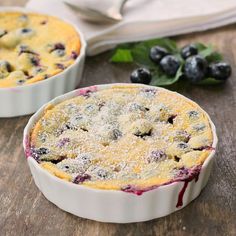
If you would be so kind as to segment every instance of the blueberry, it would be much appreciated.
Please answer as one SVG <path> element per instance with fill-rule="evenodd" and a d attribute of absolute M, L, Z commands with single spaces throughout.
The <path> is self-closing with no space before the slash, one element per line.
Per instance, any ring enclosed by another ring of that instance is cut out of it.
<path fill-rule="evenodd" d="M 188 144 L 184 143 L 186 142 L 181 142 L 179 143 L 178 143 L 177 147 L 181 149 L 185 149 L 188 148 Z"/>
<path fill-rule="evenodd" d="M 77 60 L 78 55 L 79 54 L 73 51 L 71 53 L 71 58 L 75 60 L 76 58 Z"/>
<path fill-rule="evenodd" d="M 23 34 L 30 33 L 32 30 L 28 28 L 24 28 L 22 29 L 21 30 L 22 35 Z"/>
<path fill-rule="evenodd" d="M 22 79 L 20 80 L 19 81 L 18 79 L 17 84 L 20 85 L 24 84 L 26 80 Z"/>
<path fill-rule="evenodd" d="M 40 66 L 40 59 L 36 56 L 32 56 L 30 59 L 31 64 L 34 66 Z"/>
<path fill-rule="evenodd" d="M 80 175 L 76 176 L 76 177 L 73 182 L 73 183 L 78 184 L 85 182 L 84 181 L 92 179 L 91 178 L 91 176 L 87 174 L 84 174 Z"/>
<path fill-rule="evenodd" d="M 135 70 L 131 73 L 130 79 L 132 83 L 138 83 L 149 84 L 151 82 L 151 78 L 152 78 L 151 74 L 149 70 L 145 68 L 139 68 Z"/>
<path fill-rule="evenodd" d="M 33 148 L 32 148 L 31 152 L 32 150 L 32 157 L 36 160 L 37 160 L 41 157 L 40 156 L 48 154 L 50 152 L 49 149 L 42 147 L 37 149 Z"/>
<path fill-rule="evenodd" d="M 186 59 L 191 56 L 196 55 L 198 54 L 198 50 L 196 46 L 197 45 L 191 44 L 184 46 L 181 50 L 181 55 L 183 59 Z"/>
<path fill-rule="evenodd" d="M 154 150 L 156 151 L 152 151 L 148 157 L 148 163 L 157 162 L 165 160 L 167 157 L 167 155 L 161 150 Z"/>
<path fill-rule="evenodd" d="M 112 129 L 112 136 L 111 134 L 112 138 L 111 136 L 112 140 L 116 140 L 120 138 L 122 136 L 122 132 L 118 129 L 114 129 L 113 131 Z"/>
<path fill-rule="evenodd" d="M 219 62 L 217 63 L 213 63 L 209 65 L 208 70 L 208 76 L 217 80 L 226 80 L 230 77 L 231 73 L 232 70 L 230 65 L 228 63 L 224 62 Z"/>
<path fill-rule="evenodd" d="M 166 74 L 170 76 L 174 76 L 179 68 L 180 67 L 180 63 L 179 59 L 172 55 L 168 55 L 164 57 L 163 57 L 161 61 L 160 60 L 160 65 L 162 69 Z"/>
<path fill-rule="evenodd" d="M 194 56 L 187 58 L 184 68 L 184 74 L 185 76 L 190 82 L 195 83 L 199 82 L 205 78 L 207 70 L 207 61 L 202 57 L 198 55 Z"/>
<path fill-rule="evenodd" d="M 55 64 L 56 68 L 63 70 L 65 69 L 65 66 L 64 65 L 60 63 L 57 63 Z"/>
<path fill-rule="evenodd" d="M 66 144 L 70 142 L 70 139 L 68 138 L 64 138 L 60 140 L 59 141 L 57 145 L 57 146 L 61 148 L 66 145 Z"/>
<path fill-rule="evenodd" d="M 35 152 L 39 155 L 44 155 L 49 153 L 49 150 L 46 148 L 42 147 L 40 148 L 35 150 Z"/>
<path fill-rule="evenodd" d="M 192 110 L 188 112 L 189 118 L 192 119 L 198 119 L 199 117 L 199 113 L 197 111 L 193 110 Z"/>
<path fill-rule="evenodd" d="M 97 172 L 98 177 L 101 177 L 99 178 L 104 179 L 108 177 L 108 171 L 107 171 L 103 169 L 99 169 Z"/>
<path fill-rule="evenodd" d="M 5 72 L 11 72 L 12 70 L 12 68 L 9 62 L 4 60 L 0 60 L 0 71 Z"/>
<path fill-rule="evenodd" d="M 197 124 L 193 126 L 193 129 L 197 131 L 198 132 L 203 131 L 206 127 L 207 126 L 203 123 L 199 124 Z"/>
<path fill-rule="evenodd" d="M 150 51 L 150 52 L 149 56 L 152 61 L 158 64 L 159 64 L 159 63 L 163 57 L 169 54 L 167 50 L 165 48 L 158 46 L 153 46 Z"/>

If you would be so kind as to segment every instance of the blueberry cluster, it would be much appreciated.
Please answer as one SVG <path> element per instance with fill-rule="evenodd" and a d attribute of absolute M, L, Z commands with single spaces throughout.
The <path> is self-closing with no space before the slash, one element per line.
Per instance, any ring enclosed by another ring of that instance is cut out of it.
<path fill-rule="evenodd" d="M 225 81 L 226 80 L 230 77 L 231 73 L 231 67 L 228 63 L 224 62 L 216 62 L 208 63 L 208 62 L 205 58 L 198 54 L 198 50 L 196 46 L 193 44 L 191 44 L 186 46 L 181 49 L 181 55 L 185 62 L 183 69 L 184 75 L 189 81 L 193 83 L 197 83 L 201 81 L 207 77 L 209 78 L 213 78 L 217 80 Z"/>
<path fill-rule="evenodd" d="M 182 64 L 182 72 L 184 77 L 190 82 L 195 84 L 200 82 L 206 78 L 212 78 L 216 80 L 225 81 L 230 77 L 231 73 L 231 67 L 228 63 L 224 62 L 213 62 L 209 63 L 204 57 L 199 54 L 199 50 L 195 44 L 190 44 L 183 47 L 180 51 L 180 55 L 172 55 L 166 48 L 156 45 L 151 48 L 149 54 L 149 58 L 159 67 L 162 72 L 169 77 L 174 77 Z M 148 84 L 151 82 L 152 76 L 151 72 L 145 68 L 138 68 L 131 73 L 130 79 L 132 83 L 139 83 Z"/>

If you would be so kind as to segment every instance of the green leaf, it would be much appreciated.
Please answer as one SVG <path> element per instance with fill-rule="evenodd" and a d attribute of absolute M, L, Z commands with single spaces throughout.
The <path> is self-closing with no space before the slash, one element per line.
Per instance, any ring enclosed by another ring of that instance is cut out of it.
<path fill-rule="evenodd" d="M 210 47 L 206 47 L 205 49 L 199 51 L 199 54 L 203 57 L 205 58 L 209 56 L 213 53 L 213 47 L 212 46 L 208 46 Z"/>
<path fill-rule="evenodd" d="M 207 78 L 203 80 L 196 84 L 199 85 L 209 85 L 220 84 L 224 82 L 225 81 L 219 80 L 217 80 L 213 78 Z"/>
<path fill-rule="evenodd" d="M 215 51 L 214 50 L 212 45 L 209 45 L 207 46 L 201 43 L 197 43 L 195 44 L 197 47 L 200 55 L 204 57 L 209 63 L 214 62 L 218 62 L 222 60 L 223 58 L 223 56 L 219 53 Z"/>
<path fill-rule="evenodd" d="M 167 38 L 158 38 L 160 39 L 156 39 L 145 41 L 138 44 L 142 44 L 150 50 L 151 48 L 152 47 L 157 45 L 163 47 L 169 51 L 170 53 L 174 54 L 178 52 L 178 49 L 175 41 L 172 40 Z"/>
<path fill-rule="evenodd" d="M 152 74 L 152 78 L 151 85 L 156 86 L 167 86 L 173 84 L 178 81 L 181 77 L 183 73 L 182 72 L 182 67 L 181 65 L 177 72 L 175 76 L 174 77 L 170 77 L 164 74 L 164 73 L 157 70 Z"/>
<path fill-rule="evenodd" d="M 122 62 L 125 63 L 129 63 L 133 62 L 133 58 L 131 52 L 131 50 L 129 49 L 117 49 L 110 60 L 111 62 L 118 63 Z"/>
<path fill-rule="evenodd" d="M 143 66 L 150 69 L 153 68 L 157 68 L 157 66 L 154 62 L 153 63 L 149 57 L 149 49 L 147 49 L 146 45 L 140 43 L 134 46 L 131 52 L 132 54 L 133 59 L 136 64 L 140 66 Z"/>
<path fill-rule="evenodd" d="M 207 47 L 207 46 L 201 43 L 195 43 L 193 44 L 197 47 L 198 51 L 201 51 L 206 49 Z"/>
<path fill-rule="evenodd" d="M 152 47 L 157 45 L 163 47 L 169 51 L 170 53 L 178 55 L 178 50 L 175 41 L 168 39 L 153 39 L 155 40 L 150 40 L 138 43 L 135 44 L 131 50 L 134 61 L 134 62 L 140 66 L 144 66 L 150 69 L 158 68 L 157 67 L 157 65 L 151 60 L 149 56 L 149 52 L 151 48 Z"/>
<path fill-rule="evenodd" d="M 207 56 L 206 58 L 209 63 L 214 62 L 218 62 L 222 60 L 223 60 L 223 56 L 219 53 L 217 52 L 213 52 L 213 53 Z"/>

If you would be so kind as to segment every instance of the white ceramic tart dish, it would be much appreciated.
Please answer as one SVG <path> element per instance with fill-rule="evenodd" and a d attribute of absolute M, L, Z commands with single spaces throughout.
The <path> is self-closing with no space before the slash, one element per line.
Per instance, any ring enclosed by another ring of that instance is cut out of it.
<path fill-rule="evenodd" d="M 176 211 L 184 207 L 199 195 L 209 178 L 217 143 L 217 139 L 215 127 L 206 112 L 201 109 L 197 104 L 181 95 L 162 88 L 137 84 L 108 84 L 88 87 L 76 90 L 56 98 L 38 110 L 30 119 L 24 131 L 23 145 L 29 166 L 36 185 L 48 200 L 60 208 L 77 216 L 103 222 L 125 223 L 145 221 L 164 216 Z"/>
<path fill-rule="evenodd" d="M 0 7 L 0 15 L 2 14 L 0 21 L 0 33 L 3 37 L 0 37 L 0 50 L 2 48 L 0 71 L 0 107 L 0 117 L 15 117 L 34 113 L 37 110 L 44 104 L 48 102 L 52 99 L 58 96 L 73 90 L 78 86 L 82 76 L 86 51 L 86 43 L 83 35 L 79 29 L 74 25 L 66 20 L 57 18 L 27 9 L 19 7 Z M 37 46 L 37 42 L 43 42 L 44 38 L 43 33 L 48 32 L 42 27 L 46 27 L 49 21 L 49 27 L 57 26 L 61 24 L 65 26 L 64 35 L 59 35 L 57 40 L 64 39 L 69 39 L 67 32 L 78 36 L 78 53 L 69 56 L 69 51 L 73 52 L 73 42 L 68 46 L 56 42 L 57 38 L 55 28 L 55 34 L 46 36 L 55 43 L 54 48 L 47 48 L 48 52 L 48 57 L 46 50 L 46 45 L 44 50 L 42 43 Z M 11 25 L 10 21 L 4 21 L 4 13 L 7 19 L 11 13 L 15 20 L 17 13 L 22 14 L 16 24 Z M 7 78 L 1 77 L 5 73 L 3 60 L 5 62 L 9 61 L 14 65 L 7 67 L 9 74 Z M 16 87 L 14 84 L 18 76 L 25 78 L 19 79 Z M 39 23 L 40 18 L 48 19 Z M 42 80 L 39 75 L 45 76 Z M 29 25 L 27 22 L 27 16 L 29 19 Z M 8 30 L 1 29 L 7 27 Z M 28 64 L 32 62 L 32 67 Z M 36 28 L 31 29 L 31 26 Z M 63 63 L 56 63 L 61 61 Z M 13 37 L 15 34 L 17 37 Z"/>

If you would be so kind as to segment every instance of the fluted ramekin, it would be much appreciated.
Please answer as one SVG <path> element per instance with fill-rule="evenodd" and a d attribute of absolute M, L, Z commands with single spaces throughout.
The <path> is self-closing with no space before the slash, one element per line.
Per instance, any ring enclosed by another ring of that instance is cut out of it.
<path fill-rule="evenodd" d="M 77 87 L 82 77 L 86 51 L 86 42 L 82 33 L 74 24 L 60 17 L 60 19 L 68 23 L 73 26 L 78 33 L 80 37 L 81 45 L 80 53 L 74 63 L 67 68 L 61 72 L 45 80 L 39 81 L 31 84 L 13 87 L 7 88 L 0 88 L 0 117 L 12 117 L 25 115 L 34 113 L 37 110 L 44 104 L 48 102 L 52 99 L 58 96 L 73 90 Z M 35 13 L 44 14 L 44 13 L 32 11 L 25 8 L 17 7 L 0 7 L 0 12 L 14 12 L 31 13 Z"/>
<path fill-rule="evenodd" d="M 202 165 L 198 174 L 187 180 L 180 180 L 164 185 L 156 187 L 139 195 L 131 193 L 115 190 L 105 190 L 95 189 L 65 181 L 51 174 L 40 166 L 36 160 L 31 156 L 30 147 L 30 137 L 31 131 L 35 124 L 43 114 L 45 107 L 50 104 L 54 105 L 83 93 L 88 90 L 95 91 L 105 89 L 117 84 L 108 84 L 106 85 L 99 85 L 76 90 L 61 96 L 53 100 L 44 106 L 31 117 L 24 131 L 24 139 L 23 144 L 28 163 L 36 185 L 46 198 L 60 208 L 77 216 L 98 221 L 105 222 L 124 223 L 145 221 L 164 216 L 176 211 L 184 207 L 199 195 L 201 191 L 207 183 L 213 163 L 217 139 L 215 127 L 207 114 L 203 111 L 209 119 L 213 134 L 213 141 L 212 150 L 210 154 Z M 154 88 L 151 86 L 137 85 L 132 86 L 144 86 L 148 88 Z M 125 86 L 126 84 L 118 84 Z M 190 99 L 184 98 L 188 100 L 192 102 Z"/>

